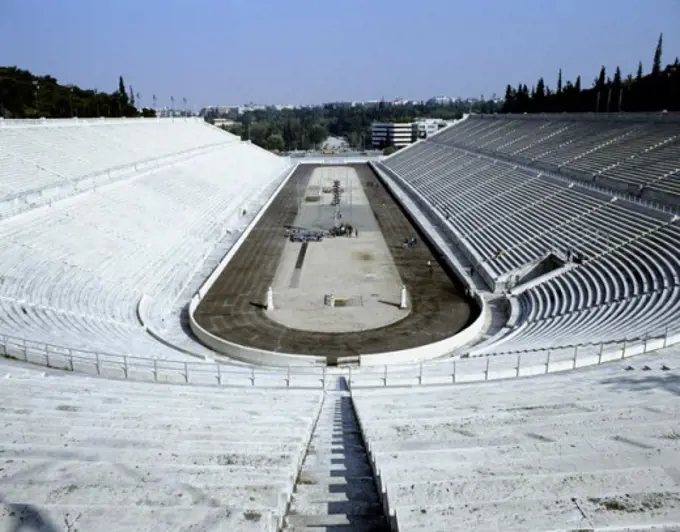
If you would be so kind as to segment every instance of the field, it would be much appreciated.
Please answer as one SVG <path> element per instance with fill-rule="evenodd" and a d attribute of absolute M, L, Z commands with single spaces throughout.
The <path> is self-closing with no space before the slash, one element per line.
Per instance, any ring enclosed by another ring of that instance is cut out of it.
<path fill-rule="evenodd" d="M 283 325 L 281 315 L 271 314 L 263 309 L 266 291 L 291 261 L 299 260 L 299 254 L 285 251 L 292 244 L 283 236 L 285 228 L 299 220 L 312 177 L 319 167 L 311 165 L 301 165 L 278 195 L 197 308 L 195 316 L 199 324 L 210 332 L 231 342 L 266 350 L 304 355 L 324 355 L 331 363 L 339 357 L 385 352 L 411 348 L 441 340 L 460 331 L 474 318 L 475 308 L 462 295 L 461 290 L 438 260 L 437 251 L 429 248 L 423 235 L 418 233 L 405 213 L 382 184 L 368 165 L 352 165 L 367 204 L 362 207 L 371 211 L 396 270 L 393 276 L 408 289 L 410 309 L 401 316 L 394 316 L 399 300 L 398 290 L 394 290 L 372 307 L 372 314 L 386 313 L 385 325 L 370 329 L 349 328 L 342 332 L 320 332 L 299 319 L 295 328 Z M 357 267 L 354 261 L 362 256 L 352 252 L 343 259 L 342 255 L 329 256 L 328 270 L 353 271 Z M 343 312 L 352 315 L 362 310 L 355 307 L 336 309 L 324 308 L 320 299 L 318 312 Z M 405 250 L 401 244 L 405 237 L 416 236 L 420 243 Z M 308 248 L 318 245 L 334 245 L 332 238 L 320 243 L 310 243 Z M 358 291 L 344 281 L 347 294 L 353 294 Z M 431 272 L 427 267 L 428 259 L 435 265 Z M 361 223 L 358 243 L 363 238 Z"/>

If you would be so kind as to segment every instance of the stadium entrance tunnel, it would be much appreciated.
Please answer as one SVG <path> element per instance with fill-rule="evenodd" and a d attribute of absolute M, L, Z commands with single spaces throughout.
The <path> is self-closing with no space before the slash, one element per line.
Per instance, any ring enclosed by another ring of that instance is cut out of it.
<path fill-rule="evenodd" d="M 551 251 L 538 259 L 499 277 L 496 282 L 505 289 L 510 289 L 519 288 L 523 285 L 542 278 L 547 275 L 563 270 L 571 263 L 571 260 L 578 260 L 578 257 L 570 257 L 569 254 L 556 251 Z"/>
<path fill-rule="evenodd" d="M 444 355 L 473 339 L 471 324 L 480 322 L 482 300 L 469 297 L 425 234 L 421 233 L 406 212 L 368 164 L 336 165 L 300 164 L 283 183 L 194 298 L 190 304 L 191 327 L 198 339 L 219 353 L 248 362 L 270 365 L 330 365 L 359 360 L 361 364 L 410 362 Z M 329 231 L 328 212 L 335 213 L 330 225 L 347 224 L 353 226 L 352 236 L 325 236 L 322 242 L 307 242 L 304 261 L 299 261 L 302 242 L 293 242 L 285 228 L 297 227 L 309 231 Z M 314 291 L 313 306 L 295 309 L 298 314 L 295 328 L 279 315 L 301 290 Z M 330 312 L 353 314 L 368 308 L 369 312 L 349 326 L 332 328 L 321 314 Z M 349 298 L 353 305 L 326 305 L 329 281 L 336 277 L 341 281 L 338 299 Z M 340 180 L 343 190 L 338 208 L 329 205 L 324 190 L 334 180 Z M 356 264 L 379 253 L 380 241 L 385 248 L 381 253 L 385 259 L 378 269 Z M 401 284 L 408 292 L 408 309 L 399 308 Z M 345 276 L 342 270 L 366 267 L 359 277 Z M 267 309 L 266 294 L 274 286 L 273 310 Z M 374 219 L 376 234 L 370 234 L 369 218 Z M 319 201 L 307 202 L 309 195 L 319 197 Z M 374 285 L 386 293 L 371 292 Z M 356 184 L 351 184 L 349 174 L 356 177 Z M 358 251 L 363 244 L 373 249 Z"/>

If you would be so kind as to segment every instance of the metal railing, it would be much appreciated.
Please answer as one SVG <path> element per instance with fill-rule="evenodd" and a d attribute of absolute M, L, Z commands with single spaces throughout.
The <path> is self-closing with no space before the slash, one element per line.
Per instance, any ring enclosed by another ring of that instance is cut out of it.
<path fill-rule="evenodd" d="M 317 368 L 302 366 L 278 368 L 260 367 L 251 365 L 225 364 L 189 360 L 185 361 L 178 361 L 127 355 L 114 354 L 60 346 L 28 340 L 7 335 L 0 335 L 0 356 L 46 367 L 52 369 L 74 372 L 114 379 L 120 379 L 145 382 L 158 382 L 200 385 L 223 386 L 248 386 L 321 388 L 325 387 L 327 376 L 326 368 Z"/>
<path fill-rule="evenodd" d="M 648 353 L 665 348 L 680 342 L 680 333 L 669 334 L 667 328 L 664 334 L 643 336 L 633 339 L 625 339 L 619 342 L 605 342 L 539 349 L 498 355 L 491 353 L 470 358 L 452 358 L 447 361 L 436 361 L 414 364 L 411 371 L 405 371 L 405 366 L 377 366 L 358 370 L 348 367 L 348 386 L 353 387 L 374 387 L 449 384 L 474 382 L 531 376 L 564 371 L 590 366 L 594 366 Z"/>
<path fill-rule="evenodd" d="M 106 353 L 66 347 L 23 339 L 7 335 L 0 335 L 0 356 L 50 368 L 113 379 L 212 386 L 299 388 L 325 389 L 328 383 L 341 375 L 346 376 L 350 387 L 403 386 L 473 382 L 536 375 L 597 365 L 654 351 L 680 342 L 680 333 L 670 333 L 667 328 L 665 334 L 596 344 L 582 344 L 525 351 L 509 354 L 437 360 L 410 364 L 331 368 L 307 366 L 290 366 L 281 368 L 194 361 L 176 361 Z"/>

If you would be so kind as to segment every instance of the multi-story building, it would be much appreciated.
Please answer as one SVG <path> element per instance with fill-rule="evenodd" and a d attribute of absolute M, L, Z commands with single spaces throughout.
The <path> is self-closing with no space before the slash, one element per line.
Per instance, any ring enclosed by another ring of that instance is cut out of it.
<path fill-rule="evenodd" d="M 451 123 L 441 119 L 428 118 L 406 123 L 374 123 L 372 126 L 372 145 L 377 148 L 383 148 L 389 146 L 400 148 L 404 147 L 419 139 L 427 138 Z"/>
<path fill-rule="evenodd" d="M 406 123 L 376 123 L 372 124 L 372 145 L 377 148 L 383 148 L 389 146 L 393 146 L 396 148 L 404 147 L 410 144 L 415 140 L 416 132 L 416 125 L 412 122 Z"/>

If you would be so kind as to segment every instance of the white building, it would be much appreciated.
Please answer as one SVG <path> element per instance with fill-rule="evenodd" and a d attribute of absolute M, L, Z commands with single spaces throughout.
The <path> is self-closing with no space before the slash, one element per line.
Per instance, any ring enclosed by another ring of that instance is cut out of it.
<path fill-rule="evenodd" d="M 424 139 L 429 137 L 438 131 L 451 123 L 441 119 L 435 118 L 427 118 L 423 119 L 419 119 L 414 122 L 404 123 L 374 123 L 372 126 L 372 145 L 377 148 L 392 146 L 399 148 L 404 147 L 419 139 Z"/>
<path fill-rule="evenodd" d="M 376 123 L 372 124 L 372 145 L 377 148 L 392 146 L 399 148 L 404 147 L 412 143 L 415 139 L 416 128 L 415 123 L 410 122 L 406 123 Z"/>

